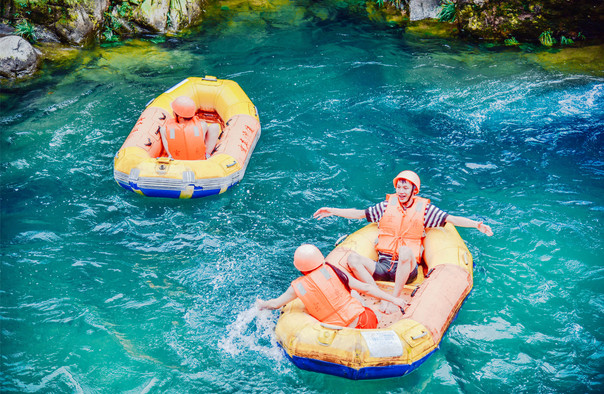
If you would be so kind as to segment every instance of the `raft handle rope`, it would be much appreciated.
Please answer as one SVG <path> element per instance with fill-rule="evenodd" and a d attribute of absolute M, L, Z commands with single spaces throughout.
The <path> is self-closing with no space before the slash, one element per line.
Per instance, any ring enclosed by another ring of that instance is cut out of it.
<path fill-rule="evenodd" d="M 166 152 L 167 153 L 170 160 L 174 160 L 168 148 L 167 138 L 166 135 L 166 131 L 165 127 L 161 127 L 160 125 L 159 129 L 162 141 L 162 143 Z"/>
<path fill-rule="evenodd" d="M 412 291 L 411 296 L 411 297 L 415 297 L 414 296 L 420 287 L 421 286 L 418 286 Z"/>
<path fill-rule="evenodd" d="M 345 234 L 343 235 L 336 241 L 334 246 L 338 246 L 347 236 L 348 238 L 348 234 Z"/>
<path fill-rule="evenodd" d="M 231 164 L 227 164 L 226 167 L 229 168 L 237 164 L 236 160 L 235 162 L 234 160 Z"/>
<path fill-rule="evenodd" d="M 427 335 L 429 333 L 426 331 L 422 331 L 422 333 L 416 336 L 411 336 L 412 339 L 415 340 L 419 339 Z"/>
<path fill-rule="evenodd" d="M 427 274 L 425 276 L 426 279 L 430 277 L 431 273 L 435 270 L 435 268 L 431 268 Z"/>
<path fill-rule="evenodd" d="M 345 328 L 343 327 L 334 325 L 326 323 L 320 322 L 320 325 L 325 328 L 336 330 L 341 330 Z"/>

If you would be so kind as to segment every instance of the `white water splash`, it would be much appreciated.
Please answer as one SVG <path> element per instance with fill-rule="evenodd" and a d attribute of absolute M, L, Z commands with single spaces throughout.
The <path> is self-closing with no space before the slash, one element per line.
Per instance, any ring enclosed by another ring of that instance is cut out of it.
<path fill-rule="evenodd" d="M 218 344 L 219 348 L 233 356 L 240 354 L 243 350 L 249 350 L 257 352 L 267 357 L 276 361 L 281 361 L 283 358 L 283 354 L 276 341 L 274 335 L 274 331 L 276 323 L 272 312 L 267 310 L 260 310 L 255 306 L 252 307 L 239 313 L 236 320 L 227 327 L 227 336 L 221 339 Z"/>

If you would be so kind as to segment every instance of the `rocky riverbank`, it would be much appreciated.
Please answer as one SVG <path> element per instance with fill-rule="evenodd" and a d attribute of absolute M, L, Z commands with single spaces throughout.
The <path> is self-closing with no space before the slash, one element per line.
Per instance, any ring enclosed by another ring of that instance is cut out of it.
<path fill-rule="evenodd" d="M 222 17 L 227 24 L 229 12 L 241 12 L 260 13 L 292 5 L 289 0 L 254 0 L 250 1 L 232 0 L 212 1 L 202 0 L 12 0 L 2 3 L 0 11 L 0 78 L 11 79 L 32 75 L 43 59 L 53 58 L 57 48 L 75 48 L 119 41 L 127 38 L 178 33 L 199 24 L 208 16 L 221 18 L 220 11 L 226 11 Z M 549 47 L 576 47 L 600 41 L 604 38 L 604 2 L 593 0 L 568 1 L 564 0 L 525 1 L 517 0 L 402 0 L 368 1 L 364 7 L 357 2 L 326 0 L 334 6 L 361 9 L 370 18 L 380 22 L 403 26 L 410 31 L 424 31 L 428 34 L 454 36 L 475 40 L 486 40 L 503 45 L 518 45 L 532 43 Z M 301 3 L 297 7 L 312 13 L 315 3 Z"/>

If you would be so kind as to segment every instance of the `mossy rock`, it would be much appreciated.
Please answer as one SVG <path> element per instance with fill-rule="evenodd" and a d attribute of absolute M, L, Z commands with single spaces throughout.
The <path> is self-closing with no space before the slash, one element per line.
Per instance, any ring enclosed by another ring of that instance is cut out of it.
<path fill-rule="evenodd" d="M 455 24 L 445 23 L 441 23 L 435 20 L 425 19 L 426 20 L 414 21 L 409 23 L 406 28 L 406 32 L 420 36 L 427 37 L 432 37 L 449 38 L 453 37 L 457 34 L 457 30 Z"/>
<path fill-rule="evenodd" d="M 460 30 L 465 34 L 476 38 L 501 41 L 512 36 L 521 41 L 532 42 L 538 42 L 538 38 L 542 32 L 550 30 L 557 37 L 564 36 L 574 38 L 580 33 L 589 38 L 604 38 L 604 30 L 600 28 L 604 23 L 604 2 L 600 0 L 579 0 L 571 2 L 564 0 L 547 0 L 531 2 L 516 0 L 499 0 L 469 1 L 459 2 L 460 6 L 458 13 Z"/>
<path fill-rule="evenodd" d="M 529 54 L 528 57 L 532 59 L 546 69 L 575 74 L 587 74 L 600 77 L 604 77 L 604 44 L 600 44 L 578 48 L 565 48 L 557 50 L 550 50 Z"/>
<path fill-rule="evenodd" d="M 102 24 L 104 12 L 108 10 L 109 0 L 57 0 L 53 1 L 45 0 L 21 0 L 14 2 L 14 9 L 16 14 L 21 16 L 36 24 L 44 26 L 59 35 L 62 41 L 79 45 L 89 43 L 94 39 L 96 32 Z"/>

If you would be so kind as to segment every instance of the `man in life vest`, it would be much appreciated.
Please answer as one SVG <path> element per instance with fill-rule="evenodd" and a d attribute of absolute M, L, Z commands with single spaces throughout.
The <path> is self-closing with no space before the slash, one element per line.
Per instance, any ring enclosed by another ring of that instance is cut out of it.
<path fill-rule="evenodd" d="M 362 282 L 353 277 L 349 277 L 346 273 L 326 262 L 323 255 L 315 245 L 305 244 L 298 247 L 294 255 L 294 265 L 304 276 L 297 278 L 281 296 L 267 301 L 257 300 L 257 306 L 261 309 L 277 309 L 299 297 L 309 314 L 324 323 L 345 327 L 364 329 L 372 329 L 377 327 L 378 321 L 376 316 L 372 309 L 363 306 L 360 300 L 351 295 L 351 289 L 383 300 L 387 300 L 402 308 L 406 304 L 404 300 L 393 296 L 381 290 L 377 286 Z"/>
<path fill-rule="evenodd" d="M 483 223 L 463 217 L 450 215 L 431 204 L 428 199 L 416 196 L 420 189 L 420 180 L 418 175 L 412 171 L 406 170 L 398 174 L 393 180 L 396 194 L 387 195 L 385 200 L 376 205 L 363 210 L 351 208 L 346 209 L 323 207 L 314 212 L 314 218 L 320 219 L 331 216 L 337 216 L 352 219 L 366 218 L 368 222 L 377 222 L 379 230 L 376 248 L 378 255 L 377 262 L 353 252 L 348 259 L 348 264 L 352 272 L 359 280 L 372 284 L 377 280 L 395 282 L 394 295 L 400 296 L 405 284 L 411 282 L 416 278 L 423 251 L 423 239 L 425 235 L 425 228 L 443 227 L 447 222 L 459 227 L 472 227 L 489 236 L 493 235 L 491 228 Z M 392 305 L 383 301 L 380 310 L 387 313 L 392 312 Z"/>
<path fill-rule="evenodd" d="M 217 143 L 220 131 L 220 127 L 216 124 L 209 125 L 195 115 L 197 109 L 194 101 L 190 98 L 186 96 L 180 96 L 174 100 L 171 104 L 174 114 L 174 118 L 168 119 L 164 127 L 160 129 L 163 145 L 169 157 L 180 160 L 204 160 L 210 157 Z"/>

